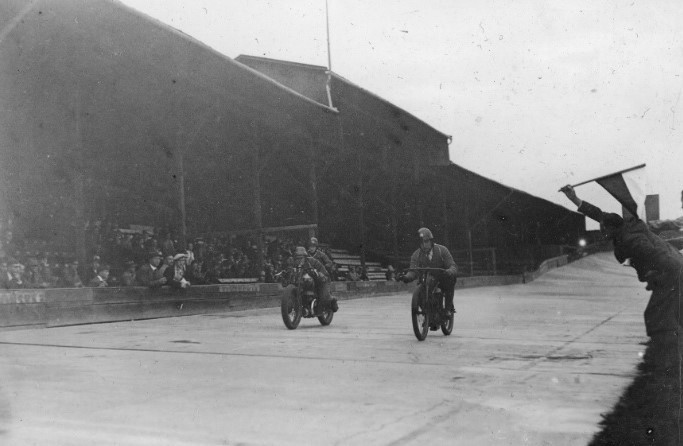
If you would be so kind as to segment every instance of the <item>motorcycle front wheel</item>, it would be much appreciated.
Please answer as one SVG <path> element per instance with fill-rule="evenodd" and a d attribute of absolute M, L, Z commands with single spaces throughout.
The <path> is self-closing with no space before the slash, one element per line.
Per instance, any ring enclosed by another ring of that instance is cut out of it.
<path fill-rule="evenodd" d="M 284 293 L 281 300 L 281 312 L 283 321 L 286 327 L 291 330 L 297 328 L 301 320 L 303 311 L 299 295 L 296 288 L 287 293 Z"/>
<path fill-rule="evenodd" d="M 411 306 L 411 310 L 412 324 L 415 336 L 420 341 L 425 340 L 429 331 L 429 316 L 424 304 L 424 300 L 422 296 L 423 292 L 422 288 L 418 288 L 413 295 Z"/>

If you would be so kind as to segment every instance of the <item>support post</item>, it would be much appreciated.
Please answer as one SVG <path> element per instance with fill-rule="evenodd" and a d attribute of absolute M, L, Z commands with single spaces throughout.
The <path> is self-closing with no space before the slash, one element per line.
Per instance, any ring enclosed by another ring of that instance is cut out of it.
<path fill-rule="evenodd" d="M 313 222 L 317 225 L 319 225 L 319 205 L 318 201 L 317 178 L 317 162 L 318 158 L 313 139 L 309 137 L 308 140 L 309 156 L 311 161 L 309 164 L 309 178 L 311 189 L 311 194 L 313 217 Z"/>
<path fill-rule="evenodd" d="M 178 138 L 175 145 L 175 153 L 178 182 L 178 203 L 181 219 L 180 226 L 180 242 L 183 248 L 186 249 L 186 240 L 187 234 L 186 217 L 185 196 L 184 173 L 183 151 L 181 150 L 179 142 L 180 138 Z"/>
<path fill-rule="evenodd" d="M 74 152 L 72 158 L 76 160 L 76 165 L 81 168 L 72 170 L 75 213 L 76 236 L 75 245 L 75 253 L 76 257 L 82 265 L 86 265 L 86 239 L 85 216 L 85 173 L 87 168 L 84 161 L 83 134 L 81 126 L 81 121 L 80 84 L 77 84 L 76 90 L 75 107 L 75 149 L 69 149 Z"/>
<path fill-rule="evenodd" d="M 360 244 L 360 256 L 361 268 L 365 269 L 366 263 L 366 246 L 365 233 L 364 210 L 364 192 L 363 165 L 360 151 L 357 151 L 357 160 L 358 182 L 358 195 L 359 217 L 358 225 Z"/>
<path fill-rule="evenodd" d="M 392 241 L 392 249 L 395 263 L 398 262 L 399 255 L 398 240 L 398 221 L 397 198 L 397 191 L 396 170 L 392 168 L 391 181 L 391 195 L 390 199 L 391 211 L 391 219 Z M 397 263 L 392 266 L 396 267 Z"/>
<path fill-rule="evenodd" d="M 445 198 L 442 202 L 442 207 L 443 229 L 443 238 L 445 246 L 450 246 L 449 224 L 448 215 L 448 209 L 447 204 Z"/>
<path fill-rule="evenodd" d="M 262 212 L 261 195 L 260 172 L 260 140 L 258 132 L 258 125 L 252 121 L 251 127 L 253 131 L 251 137 L 252 170 L 253 184 L 253 205 L 254 221 L 256 230 L 257 244 L 257 274 L 259 274 L 264 263 L 263 252 L 263 235 Z"/>
<path fill-rule="evenodd" d="M 473 256 L 472 237 L 472 233 L 471 228 L 468 228 L 467 232 L 468 236 L 468 247 L 469 255 L 470 271 L 470 275 L 473 276 L 474 274 L 474 265 Z"/>

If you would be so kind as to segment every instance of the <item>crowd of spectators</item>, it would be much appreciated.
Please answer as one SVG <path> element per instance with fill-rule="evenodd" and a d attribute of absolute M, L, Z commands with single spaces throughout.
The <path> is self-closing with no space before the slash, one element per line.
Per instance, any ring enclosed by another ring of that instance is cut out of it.
<path fill-rule="evenodd" d="M 277 282 L 279 274 L 291 264 L 295 247 L 307 244 L 305 240 L 296 240 L 291 237 L 269 238 L 263 243 L 263 251 L 259 257 L 258 245 L 252 236 L 217 236 L 192 238 L 184 245 L 168 230 L 159 232 L 151 228 L 135 231 L 96 222 L 87 230 L 87 244 L 90 254 L 88 264 L 81 264 L 75 256 L 50 256 L 46 252 L 20 255 L 19 250 L 12 249 L 11 233 L 6 232 L 0 241 L 0 288 L 8 289 L 65 287 L 70 288 L 84 287 L 169 286 L 184 288 L 188 286 L 220 283 L 233 279 L 250 278 L 262 283 Z M 348 272 L 340 273 L 336 266 L 330 273 L 333 280 L 368 280 L 367 271 L 360 267 L 349 267 Z"/>

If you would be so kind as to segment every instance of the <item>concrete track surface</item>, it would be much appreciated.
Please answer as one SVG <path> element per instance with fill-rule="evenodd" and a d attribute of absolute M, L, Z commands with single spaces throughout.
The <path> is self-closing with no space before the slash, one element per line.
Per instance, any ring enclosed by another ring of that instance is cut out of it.
<path fill-rule="evenodd" d="M 531 284 L 457 290 L 455 303 L 458 311 L 452 336 L 431 331 L 425 342 L 418 342 L 411 331 L 409 293 L 344 301 L 329 328 L 320 326 L 316 319 L 304 319 L 297 330 L 286 330 L 278 308 L 192 317 L 0 332 L 0 445 L 405 445 L 433 443 L 452 445 L 586 445 L 599 429 L 600 413 L 608 413 L 634 375 L 646 339 L 642 315 L 648 296 L 631 269 L 618 265 L 610 253 L 591 256 L 547 274 Z"/>

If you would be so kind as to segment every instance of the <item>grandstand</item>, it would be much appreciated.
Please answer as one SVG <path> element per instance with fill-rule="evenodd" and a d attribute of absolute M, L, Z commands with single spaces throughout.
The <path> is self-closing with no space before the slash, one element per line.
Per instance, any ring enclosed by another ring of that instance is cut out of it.
<path fill-rule="evenodd" d="M 472 272 L 519 261 L 531 267 L 542 246 L 571 245 L 584 231 L 584 218 L 579 214 L 500 184 L 459 167 L 448 159 L 451 137 L 338 74 L 331 73 L 331 105 L 327 99 L 325 67 L 247 56 L 231 59 L 187 35 L 114 1 L 104 0 L 25 3 L 21 0 L 0 2 L 0 57 L 5 62 L 0 81 L 0 108 L 10 111 L 0 128 L 0 225 L 12 224 L 16 239 L 46 244 L 44 251 L 70 251 L 83 261 L 91 252 L 85 228 L 94 220 L 114 221 L 121 227 L 139 223 L 172 231 L 183 245 L 187 236 L 244 230 L 262 235 L 265 228 L 316 225 L 316 235 L 340 251 L 346 267 L 359 262 L 377 279 L 383 265 L 405 259 L 415 248 L 415 228 L 429 225 L 440 242 L 454 251 L 470 251 L 464 260 Z M 496 251 L 494 266 L 473 268 L 475 253 Z M 256 240 L 261 253 L 262 236 Z"/>

